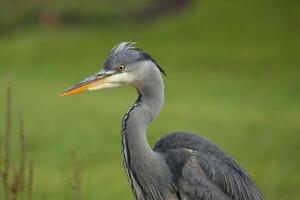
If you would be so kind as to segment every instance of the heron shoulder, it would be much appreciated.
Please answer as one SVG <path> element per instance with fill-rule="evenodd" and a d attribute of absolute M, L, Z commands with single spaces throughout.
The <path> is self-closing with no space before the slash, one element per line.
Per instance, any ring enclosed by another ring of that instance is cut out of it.
<path fill-rule="evenodd" d="M 183 131 L 170 133 L 162 137 L 155 145 L 154 150 L 165 155 L 168 164 L 177 183 L 179 189 L 183 195 L 189 196 L 190 199 L 196 198 L 194 199 L 200 198 L 201 195 L 207 195 L 207 199 L 222 199 L 245 200 L 262 200 L 263 198 L 261 193 L 252 180 L 237 162 L 223 150 L 212 142 L 205 138 L 189 132 L 181 132 Z"/>

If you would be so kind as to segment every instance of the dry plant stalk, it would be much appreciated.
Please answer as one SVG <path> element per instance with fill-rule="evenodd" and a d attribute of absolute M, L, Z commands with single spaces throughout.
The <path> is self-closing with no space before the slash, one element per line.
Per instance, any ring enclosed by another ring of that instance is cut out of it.
<path fill-rule="evenodd" d="M 21 196 L 24 188 L 24 176 L 26 156 L 25 145 L 25 141 L 24 126 L 22 117 L 20 117 L 20 122 L 19 120 L 20 126 L 19 136 L 20 148 L 20 163 L 19 168 L 18 170 L 14 170 L 14 178 L 13 183 L 11 187 L 12 194 L 12 198 L 13 200 L 17 200 L 18 199 L 18 195 Z"/>
<path fill-rule="evenodd" d="M 73 151 L 72 154 L 73 166 L 73 170 L 72 185 L 72 195 L 74 200 L 78 200 L 80 199 L 81 189 L 81 170 L 80 161 L 78 161 L 78 160 L 75 153 Z"/>
<path fill-rule="evenodd" d="M 24 189 L 24 181 L 25 172 L 26 154 L 25 137 L 25 132 L 23 120 L 22 116 L 20 116 L 20 122 L 19 120 L 20 126 L 19 136 L 20 146 L 20 164 L 18 173 L 20 174 L 18 175 L 19 181 L 19 185 L 18 189 L 20 189 L 20 193 L 22 193 Z"/>
<path fill-rule="evenodd" d="M 43 200 L 47 200 L 48 199 L 46 194 L 43 194 L 41 198 Z"/>
<path fill-rule="evenodd" d="M 8 200 L 9 198 L 9 177 L 10 157 L 10 147 L 11 127 L 11 114 L 12 110 L 11 106 L 12 102 L 11 95 L 11 87 L 12 86 L 8 85 L 7 90 L 7 101 L 6 120 L 5 125 L 6 123 L 4 138 L 4 151 L 3 149 L 4 154 L 3 159 L 4 159 L 3 168 L 2 178 L 3 184 L 3 200 Z"/>
<path fill-rule="evenodd" d="M 3 167 L 2 172 L 0 168 L 0 179 L 2 179 L 2 187 L 3 185 L 2 194 L 3 200 L 18 200 L 19 198 L 23 199 L 32 200 L 34 179 L 34 172 L 33 163 L 30 161 L 28 171 L 29 172 L 25 173 L 27 160 L 25 138 L 25 131 L 24 124 L 22 116 L 20 116 L 19 124 L 20 128 L 19 133 L 20 157 L 19 166 L 13 169 L 12 177 L 10 177 L 11 157 L 11 125 L 12 103 L 12 89 L 9 83 L 7 87 L 6 102 L 5 127 L 3 142 Z M 75 153 L 72 153 L 73 167 L 73 174 L 71 183 L 72 195 L 72 199 L 76 200 L 80 200 L 81 188 L 81 170 L 80 163 L 77 159 Z M 47 199 L 47 195 L 43 195 L 41 199 Z M 28 174 L 28 177 L 25 177 L 25 174 Z"/>
<path fill-rule="evenodd" d="M 20 197 L 24 199 L 32 200 L 33 184 L 33 166 L 32 162 L 30 162 L 28 174 L 28 181 L 25 177 L 26 161 L 26 155 L 25 134 L 25 130 L 22 116 L 20 116 L 19 124 L 20 126 L 19 134 L 20 154 L 20 159 L 18 167 L 14 168 L 13 172 L 12 177 L 10 176 L 11 158 L 11 125 L 12 101 L 12 92 L 10 84 L 8 84 L 7 90 L 6 101 L 6 105 L 5 128 L 3 148 L 3 168 L 2 173 L 0 170 L 0 178 L 2 179 L 3 187 L 1 196 L 3 197 L 3 200 L 10 200 L 8 199 L 16 200 Z M 26 186 L 27 191 L 24 191 Z"/>
<path fill-rule="evenodd" d="M 13 184 L 11 188 L 12 194 L 12 200 L 16 200 L 18 199 L 19 183 L 20 178 L 19 175 L 20 175 L 19 172 L 20 171 L 14 170 L 14 180 Z"/>
<path fill-rule="evenodd" d="M 33 186 L 33 176 L 34 178 L 33 164 L 31 160 L 29 167 L 28 179 L 27 192 L 27 200 L 32 200 Z"/>

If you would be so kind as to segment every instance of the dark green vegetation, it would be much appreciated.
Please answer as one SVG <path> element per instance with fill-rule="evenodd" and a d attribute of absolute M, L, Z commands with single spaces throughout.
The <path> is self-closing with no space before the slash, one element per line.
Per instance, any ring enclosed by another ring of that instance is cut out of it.
<path fill-rule="evenodd" d="M 13 116 L 17 116 L 21 110 L 26 121 L 28 156 L 35 162 L 35 172 L 34 199 L 40 199 L 43 194 L 47 194 L 48 199 L 63 199 L 66 189 L 66 181 L 71 173 L 70 151 L 76 152 L 82 163 L 82 199 L 128 199 L 132 198 L 121 163 L 119 129 L 122 116 L 126 109 L 136 98 L 135 90 L 128 87 L 88 93 L 59 99 L 56 95 L 67 87 L 101 68 L 104 59 L 111 47 L 118 42 L 123 40 L 137 41 L 139 46 L 152 55 L 169 75 L 165 78 L 166 88 L 166 101 L 160 116 L 149 128 L 148 137 L 150 143 L 154 144 L 161 135 L 167 132 L 180 129 L 198 132 L 212 140 L 236 158 L 253 177 L 262 190 L 266 198 L 275 200 L 296 199 L 300 194 L 299 152 L 300 130 L 299 116 L 300 110 L 299 51 L 296 46 L 300 43 L 300 36 L 298 13 L 299 3 L 275 1 L 269 2 L 251 1 L 247 2 L 209 1 L 201 1 L 200 5 L 194 6 L 185 13 L 168 17 L 158 22 L 136 26 L 132 24 L 121 23 L 113 26 L 107 24 L 96 27 L 89 26 L 51 30 L 38 29 L 3 35 L 0 41 L 0 73 L 1 77 L 0 94 L 0 122 L 4 121 L 5 77 L 12 79 L 14 102 Z M 4 123 L 0 123 L 0 130 L 4 130 Z"/>

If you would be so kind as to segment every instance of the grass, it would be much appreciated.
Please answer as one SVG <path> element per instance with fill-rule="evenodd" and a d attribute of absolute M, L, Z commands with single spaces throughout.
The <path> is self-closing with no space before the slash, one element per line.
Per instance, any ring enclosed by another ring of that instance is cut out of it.
<path fill-rule="evenodd" d="M 133 199 L 122 167 L 119 132 L 122 116 L 126 109 L 136 98 L 135 91 L 128 87 L 89 93 L 66 98 L 58 98 L 57 94 L 70 85 L 99 70 L 110 48 L 119 41 L 132 40 L 152 55 L 163 67 L 168 75 L 165 79 L 166 87 L 166 96 L 165 105 L 158 119 L 151 124 L 148 135 L 149 142 L 153 145 L 161 135 L 167 132 L 180 129 L 198 132 L 212 140 L 236 158 L 252 176 L 260 187 L 267 199 L 296 199 L 300 194 L 299 189 L 300 181 L 298 148 L 300 139 L 299 132 L 300 99 L 299 64 L 296 45 L 299 41 L 299 28 L 295 25 L 297 20 L 294 15 L 297 5 L 287 4 L 280 7 L 279 1 L 272 4 L 256 1 L 245 3 L 222 1 L 203 1 L 185 13 L 169 17 L 157 22 L 139 26 L 122 22 L 117 26 L 90 27 L 68 27 L 54 30 L 36 29 L 19 32 L 0 37 L 0 73 L 1 77 L 0 94 L 0 112 L 4 113 L 5 86 L 7 77 L 12 80 L 14 102 L 13 117 L 22 112 L 26 121 L 26 133 L 27 151 L 29 159 L 34 161 L 34 186 L 33 199 L 41 199 L 44 195 L 49 199 L 64 199 L 68 177 L 72 176 L 72 163 L 69 158 L 70 151 L 75 151 L 81 162 L 81 199 Z M 4 123 L 0 123 L 0 130 L 4 130 Z M 13 126 L 11 131 L 16 133 L 17 127 Z M 0 120 L 4 121 L 3 113 Z M 280 8 L 280 15 L 276 12 Z"/>
<path fill-rule="evenodd" d="M 12 135 L 11 129 L 12 97 L 11 87 L 8 83 L 6 94 L 6 101 L 5 124 L 5 133 L 2 138 L 3 138 L 3 152 L 2 156 L 0 160 L 1 163 L 0 174 L 2 185 L 0 190 L 2 195 L 1 196 L 5 200 L 11 199 L 16 200 L 20 198 L 24 200 L 25 196 L 27 200 L 32 200 L 33 176 L 33 164 L 28 165 L 28 174 L 27 171 L 26 147 L 25 140 L 25 132 L 24 123 L 22 118 L 20 115 L 19 122 L 19 129 L 20 129 L 18 134 L 19 138 L 18 145 L 14 145 L 14 150 L 19 149 L 18 156 L 19 154 L 19 164 L 14 163 L 16 162 L 11 162 L 13 157 L 11 153 Z"/>

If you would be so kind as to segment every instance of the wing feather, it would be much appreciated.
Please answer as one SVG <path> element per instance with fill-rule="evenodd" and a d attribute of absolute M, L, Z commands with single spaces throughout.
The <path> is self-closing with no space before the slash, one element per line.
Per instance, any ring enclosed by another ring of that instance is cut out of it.
<path fill-rule="evenodd" d="M 178 170 L 175 173 L 181 175 L 178 179 L 181 199 L 192 200 L 196 199 L 207 200 L 263 200 L 263 196 L 255 184 L 252 180 L 237 162 L 220 148 L 210 141 L 194 134 L 185 132 L 176 132 L 165 136 L 155 145 L 154 150 L 164 153 L 172 151 L 172 156 L 167 158 L 168 160 L 177 159 L 183 155 L 186 157 L 180 160 L 185 163 L 179 165 L 183 167 L 173 167 L 178 163 L 173 163 L 169 161 L 170 168 Z M 185 154 L 179 153 L 183 151 L 187 153 L 186 149 L 190 149 L 188 156 Z"/>

